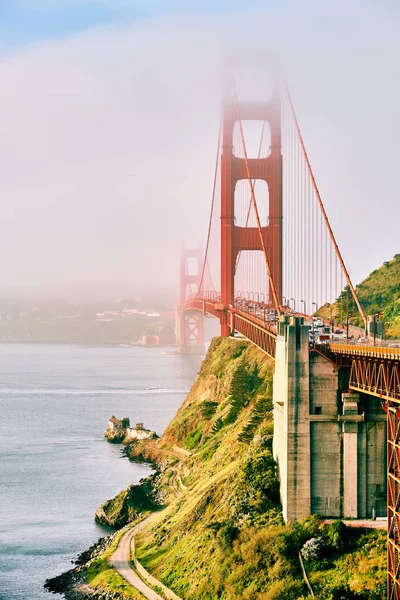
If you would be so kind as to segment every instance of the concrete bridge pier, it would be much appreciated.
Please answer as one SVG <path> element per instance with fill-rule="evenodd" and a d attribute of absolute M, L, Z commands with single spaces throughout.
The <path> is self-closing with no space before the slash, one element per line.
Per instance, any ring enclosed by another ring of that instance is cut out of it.
<path fill-rule="evenodd" d="M 311 482 L 310 463 L 311 445 L 309 423 L 309 352 L 308 327 L 302 323 L 304 319 L 284 316 L 278 324 L 275 363 L 275 370 L 273 384 L 274 416 L 274 429 L 273 450 L 278 466 L 281 489 L 281 500 L 283 508 L 283 515 L 286 521 L 292 521 L 310 515 L 311 507 Z"/>
<path fill-rule="evenodd" d="M 325 517 L 370 518 L 374 515 L 385 516 L 386 496 L 386 417 L 377 398 L 344 390 L 348 389 L 348 369 L 337 367 L 321 354 L 309 351 L 308 328 L 301 318 L 284 316 L 278 324 L 273 392 L 274 408 L 274 431 L 273 450 L 278 466 L 283 514 L 286 521 L 292 521 L 316 514 Z"/>

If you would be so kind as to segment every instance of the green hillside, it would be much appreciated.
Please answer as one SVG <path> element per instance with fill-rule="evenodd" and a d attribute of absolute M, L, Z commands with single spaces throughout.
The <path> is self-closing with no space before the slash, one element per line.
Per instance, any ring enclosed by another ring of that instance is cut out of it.
<path fill-rule="evenodd" d="M 176 496 L 169 505 L 137 539 L 138 558 L 151 573 L 185 600 L 303 600 L 311 598 L 304 580 L 299 559 L 299 551 L 303 548 L 305 566 L 316 598 L 327 600 L 360 598 L 378 600 L 386 597 L 386 536 L 384 531 L 346 528 L 341 521 L 326 526 L 315 517 L 294 524 L 284 525 L 278 499 L 276 468 L 272 455 L 272 364 L 259 349 L 241 340 L 216 338 L 213 342 L 189 395 L 162 437 L 152 449 L 160 452 L 164 460 L 169 451 L 173 457 L 169 477 L 176 485 Z"/>
<path fill-rule="evenodd" d="M 379 318 L 385 320 L 386 332 L 386 337 L 391 338 L 400 338 L 400 254 L 396 254 L 392 260 L 384 262 L 381 267 L 373 271 L 365 280 L 356 286 L 356 291 L 359 299 L 364 310 L 367 315 L 382 314 Z M 345 323 L 347 313 L 356 316 L 351 319 L 351 323 L 362 326 L 362 321 L 358 314 L 356 305 L 347 286 L 332 307 L 333 314 L 337 316 L 336 322 Z M 325 306 L 320 309 L 319 314 L 325 318 L 329 319 L 329 309 Z"/>

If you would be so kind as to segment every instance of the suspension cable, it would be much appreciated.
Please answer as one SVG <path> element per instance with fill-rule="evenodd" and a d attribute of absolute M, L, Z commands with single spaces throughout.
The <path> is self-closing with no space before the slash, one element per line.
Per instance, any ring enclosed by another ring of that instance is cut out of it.
<path fill-rule="evenodd" d="M 315 179 L 308 156 L 300 129 L 290 93 L 286 84 L 286 91 L 295 126 L 307 167 L 317 199 L 320 208 L 332 242 L 343 271 L 355 302 L 366 327 L 367 321 L 365 313 L 361 305 L 343 259 L 334 235 L 323 204 Z"/>
<path fill-rule="evenodd" d="M 255 196 L 253 182 L 251 176 L 247 153 L 239 107 L 236 86 L 233 78 L 233 88 L 237 115 L 245 163 L 247 175 L 249 183 L 252 203 L 255 214 L 261 245 L 264 256 L 266 266 L 272 293 L 276 310 L 279 317 L 281 316 L 280 305 L 278 301 L 275 285 L 272 277 L 272 273 L 266 248 L 263 236 L 259 214 Z"/>
<path fill-rule="evenodd" d="M 203 282 L 207 263 L 208 253 L 210 241 L 212 222 L 213 215 L 215 203 L 215 198 L 217 179 L 219 159 L 221 138 L 223 115 L 223 111 L 221 110 L 219 127 L 216 157 L 214 172 L 212 195 L 212 199 L 210 212 L 206 245 L 204 259 L 203 263 L 202 268 L 201 276 L 196 297 L 199 297 L 200 292 Z M 215 287 L 212 281 L 212 277 L 210 272 L 211 283 L 215 291 Z"/>

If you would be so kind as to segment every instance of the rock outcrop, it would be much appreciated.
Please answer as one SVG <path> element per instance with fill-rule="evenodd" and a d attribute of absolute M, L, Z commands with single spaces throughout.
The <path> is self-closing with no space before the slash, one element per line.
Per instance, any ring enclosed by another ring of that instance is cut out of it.
<path fill-rule="evenodd" d="M 124 430 L 118 430 L 114 431 L 106 431 L 105 434 L 105 438 L 106 438 L 108 442 L 112 443 L 119 444 L 123 442 L 126 436 L 126 431 Z"/>
<path fill-rule="evenodd" d="M 116 528 L 120 528 L 138 518 L 143 514 L 156 510 L 158 507 L 154 500 L 152 483 L 154 476 L 149 477 L 138 485 L 131 485 L 113 498 L 103 503 L 95 512 L 95 519 L 98 523 Z"/>

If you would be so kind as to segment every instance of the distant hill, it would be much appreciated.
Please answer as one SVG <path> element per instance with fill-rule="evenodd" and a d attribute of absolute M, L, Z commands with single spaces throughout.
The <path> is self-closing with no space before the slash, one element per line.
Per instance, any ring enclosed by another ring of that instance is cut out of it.
<path fill-rule="evenodd" d="M 356 286 L 356 291 L 362 306 L 367 315 L 382 313 L 379 318 L 385 321 L 386 329 L 386 337 L 396 338 L 400 338 L 400 254 L 396 254 L 392 260 L 384 262 L 382 266 L 374 271 L 362 282 Z M 337 316 L 337 321 L 343 323 L 345 322 L 347 314 L 352 314 L 356 316 L 350 322 L 356 325 L 362 325 L 357 309 L 348 287 L 346 287 L 337 300 L 332 306 L 333 314 Z M 325 306 L 318 312 L 326 318 L 329 318 L 327 306 Z"/>

